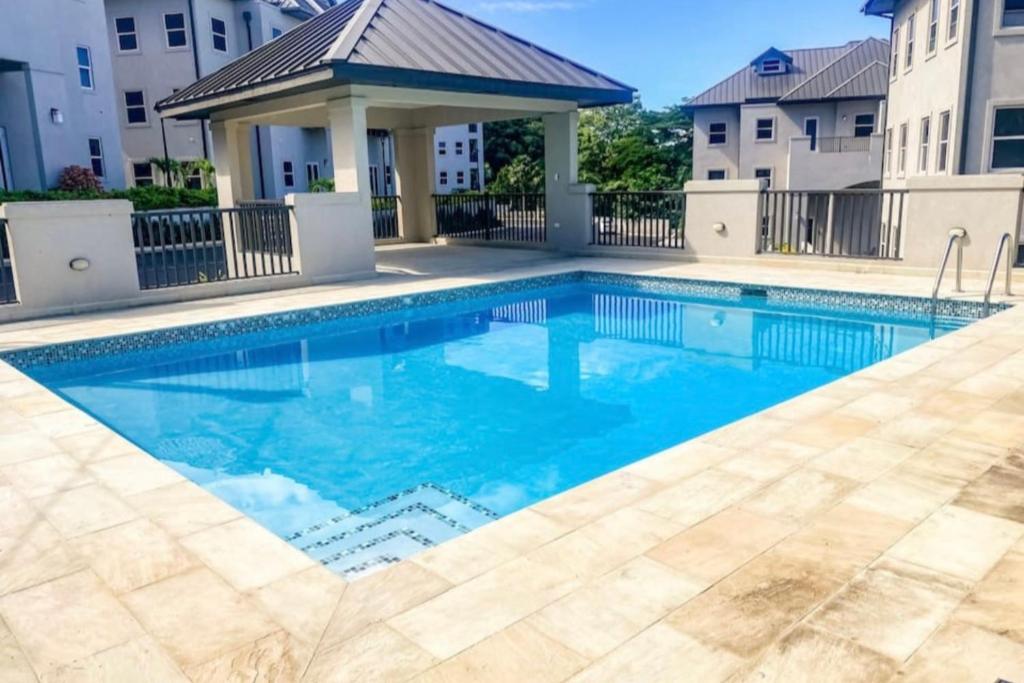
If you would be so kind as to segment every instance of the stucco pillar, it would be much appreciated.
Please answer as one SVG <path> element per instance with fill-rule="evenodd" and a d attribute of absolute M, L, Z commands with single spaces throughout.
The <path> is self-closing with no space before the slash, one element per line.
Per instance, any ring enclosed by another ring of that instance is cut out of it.
<path fill-rule="evenodd" d="M 252 166 L 251 125 L 227 121 L 213 121 L 211 127 L 216 183 L 218 194 L 218 203 L 221 208 L 232 208 L 242 201 L 254 199 L 254 192 Z"/>
<path fill-rule="evenodd" d="M 399 197 L 399 227 L 402 238 L 410 242 L 428 242 L 436 235 L 436 217 L 433 200 L 435 169 L 434 144 L 434 128 L 421 128 L 416 129 L 402 129 L 393 131 L 395 154 L 395 171 L 396 193 Z"/>
<path fill-rule="evenodd" d="M 545 136 L 545 184 L 548 242 L 562 250 L 575 251 L 585 248 L 590 240 L 590 202 L 589 193 L 594 188 L 578 183 L 578 135 L 579 111 L 561 113 L 543 116 Z"/>
<path fill-rule="evenodd" d="M 331 143 L 335 191 L 341 193 L 347 192 L 358 193 L 368 206 L 372 195 L 369 174 L 369 155 L 367 133 L 366 102 L 361 98 L 348 97 L 329 101 L 328 106 L 329 131 Z"/>

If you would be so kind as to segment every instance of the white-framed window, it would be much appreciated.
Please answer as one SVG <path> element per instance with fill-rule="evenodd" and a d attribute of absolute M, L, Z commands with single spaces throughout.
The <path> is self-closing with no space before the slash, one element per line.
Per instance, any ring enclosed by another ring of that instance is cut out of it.
<path fill-rule="evenodd" d="M 727 142 L 727 124 L 724 122 L 712 122 L 709 124 L 708 145 L 713 146 L 725 145 Z"/>
<path fill-rule="evenodd" d="M 931 137 L 931 117 L 926 115 L 921 121 L 919 135 L 919 163 L 918 168 L 921 173 L 925 173 L 928 171 Z"/>
<path fill-rule="evenodd" d="M 188 47 L 188 33 L 186 29 L 185 15 L 182 13 L 168 13 L 163 15 L 164 28 L 165 32 L 165 41 L 167 49 L 182 49 Z"/>
<path fill-rule="evenodd" d="M 885 147 L 884 166 L 884 172 L 887 177 L 891 176 L 892 166 L 893 131 L 891 127 L 886 130 L 884 143 Z"/>
<path fill-rule="evenodd" d="M 1013 169 L 1024 168 L 1024 106 L 1000 107 L 995 110 L 992 140 L 992 154 L 991 169 Z"/>
<path fill-rule="evenodd" d="M 894 79 L 897 78 L 899 69 L 900 59 L 899 47 L 900 45 L 900 28 L 897 26 L 893 28 L 891 42 L 890 78 Z"/>
<path fill-rule="evenodd" d="M 226 53 L 228 52 L 227 30 L 225 21 L 211 16 L 211 28 L 212 46 L 215 51 Z"/>
<path fill-rule="evenodd" d="M 456 184 L 461 187 L 465 185 L 465 172 L 460 170 L 456 175 Z"/>
<path fill-rule="evenodd" d="M 810 151 L 817 151 L 818 145 L 818 138 L 820 126 L 820 121 L 819 117 L 805 117 L 803 123 L 803 131 L 805 136 L 809 138 L 809 145 Z"/>
<path fill-rule="evenodd" d="M 773 74 L 782 73 L 784 70 L 784 66 L 781 59 L 767 59 L 761 62 L 760 73 L 765 74 Z"/>
<path fill-rule="evenodd" d="M 949 13 L 949 19 L 947 31 L 947 41 L 951 42 L 956 40 L 958 37 L 960 21 L 960 0 L 950 0 Z"/>
<path fill-rule="evenodd" d="M 771 189 L 773 176 L 773 168 L 755 168 L 754 174 L 756 179 L 762 179 L 766 180 L 766 189 Z"/>
<path fill-rule="evenodd" d="M 916 39 L 916 13 L 911 13 L 906 20 L 906 53 L 904 66 L 906 70 L 910 70 L 913 66 L 914 60 L 914 50 Z"/>
<path fill-rule="evenodd" d="M 775 118 L 758 118 L 755 124 L 755 140 L 759 142 L 770 142 L 775 140 Z"/>
<path fill-rule="evenodd" d="M 455 146 L 455 155 L 459 156 L 463 155 L 464 151 L 464 143 L 461 141 L 456 141 Z"/>
<path fill-rule="evenodd" d="M 148 124 L 148 114 L 144 91 L 138 90 L 131 90 L 123 92 L 125 108 L 126 121 L 129 126 L 138 125 L 144 125 Z"/>
<path fill-rule="evenodd" d="M 203 188 L 204 182 L 202 171 L 198 168 L 190 164 L 187 169 L 187 174 L 184 179 L 185 187 L 189 189 L 197 190 Z"/>
<path fill-rule="evenodd" d="M 446 141 L 438 141 L 438 152 L 439 156 L 447 156 L 447 145 Z"/>
<path fill-rule="evenodd" d="M 442 170 L 439 175 L 439 184 L 443 187 L 448 185 L 448 178 L 449 180 L 448 172 Z"/>
<path fill-rule="evenodd" d="M 123 53 L 138 52 L 139 46 L 135 17 L 119 17 L 114 19 L 115 30 L 118 48 L 119 52 Z"/>
<path fill-rule="evenodd" d="M 478 133 L 479 125 L 478 123 L 471 123 L 469 124 L 468 125 L 468 132 L 472 134 Z"/>
<path fill-rule="evenodd" d="M 904 123 L 900 125 L 899 134 L 898 163 L 898 172 L 900 176 L 905 175 L 908 149 L 909 127 L 909 123 Z"/>
<path fill-rule="evenodd" d="M 105 175 L 105 168 L 102 143 L 100 138 L 88 138 L 88 144 L 91 168 L 94 174 L 97 178 L 103 178 Z"/>
<path fill-rule="evenodd" d="M 726 169 L 710 169 L 707 173 L 707 179 L 712 181 L 725 180 L 728 178 Z"/>
<path fill-rule="evenodd" d="M 292 161 L 285 160 L 282 164 L 284 186 L 289 188 L 294 187 L 295 182 L 294 165 Z"/>
<path fill-rule="evenodd" d="M 1006 28 L 1019 28 L 1024 27 L 1024 0 L 1000 0 L 1002 6 L 1001 27 Z"/>
<path fill-rule="evenodd" d="M 320 169 L 319 162 L 306 162 L 306 171 L 307 185 L 311 184 L 320 179 Z"/>
<path fill-rule="evenodd" d="M 950 138 L 951 130 L 951 119 L 949 110 L 939 113 L 938 137 L 936 169 L 941 173 L 945 173 L 948 167 Z"/>
<path fill-rule="evenodd" d="M 89 90 L 94 90 L 93 67 L 90 48 L 86 46 L 76 46 L 76 58 L 79 77 L 79 82 L 82 89 Z"/>
<path fill-rule="evenodd" d="M 134 185 L 140 187 L 152 186 L 154 182 L 153 168 L 152 163 L 148 162 L 134 162 L 132 165 Z"/>
<path fill-rule="evenodd" d="M 856 114 L 854 121 L 854 137 L 860 138 L 865 137 L 869 137 L 874 134 L 876 121 L 874 113 Z"/>
<path fill-rule="evenodd" d="M 929 11 L 929 20 L 927 38 L 927 54 L 931 55 L 937 51 L 939 31 L 940 7 L 940 0 L 930 0 Z"/>

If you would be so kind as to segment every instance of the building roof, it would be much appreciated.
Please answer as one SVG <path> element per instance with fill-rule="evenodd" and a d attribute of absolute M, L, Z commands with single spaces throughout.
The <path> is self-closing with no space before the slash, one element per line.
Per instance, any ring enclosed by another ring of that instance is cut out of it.
<path fill-rule="evenodd" d="M 787 73 L 773 74 L 760 74 L 751 66 L 747 66 L 689 101 L 687 107 L 702 107 L 764 102 L 790 103 L 845 99 L 880 99 L 885 97 L 888 80 L 886 76 L 889 56 L 889 42 L 875 38 L 869 38 L 862 41 L 854 41 L 842 46 L 778 51 L 792 59 Z"/>
<path fill-rule="evenodd" d="M 862 12 L 867 15 L 884 16 L 890 16 L 893 12 L 895 8 L 896 0 L 867 0 L 862 8 Z"/>
<path fill-rule="evenodd" d="M 230 64 L 159 102 L 157 110 L 206 114 L 211 108 L 193 106 L 235 95 L 242 97 L 257 87 L 286 82 L 318 73 L 338 84 L 356 83 L 573 100 L 586 107 L 632 101 L 634 89 L 599 73 L 432 0 L 341 0 L 338 4 Z"/>

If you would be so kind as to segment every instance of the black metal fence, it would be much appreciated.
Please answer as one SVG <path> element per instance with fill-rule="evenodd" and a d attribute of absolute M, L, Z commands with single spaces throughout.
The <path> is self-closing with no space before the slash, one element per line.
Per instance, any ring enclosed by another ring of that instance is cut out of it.
<path fill-rule="evenodd" d="M 395 240 L 400 239 L 398 217 L 399 197 L 394 195 L 379 195 L 372 198 L 372 207 L 373 229 L 375 240 Z"/>
<path fill-rule="evenodd" d="M 894 260 L 900 258 L 902 234 L 908 206 L 906 190 L 871 190 L 844 190 L 828 192 L 769 190 L 762 193 L 758 252 L 763 253 L 832 256 L 838 257 Z"/>
<path fill-rule="evenodd" d="M 546 241 L 546 207 L 544 194 L 468 194 L 434 195 L 434 200 L 438 235 L 443 237 L 497 241 L 542 243 Z"/>
<path fill-rule="evenodd" d="M 685 194 L 680 191 L 661 192 L 607 192 L 591 194 L 592 208 L 592 245 L 680 249 L 684 248 L 685 209 L 686 203 Z"/>
<path fill-rule="evenodd" d="M 0 218 L 0 305 L 15 303 L 17 302 L 17 291 L 15 283 L 11 257 L 11 253 L 7 231 L 7 222 L 5 218 Z"/>
<path fill-rule="evenodd" d="M 189 209 L 133 213 L 132 226 L 140 288 L 144 290 L 296 273 L 290 223 L 290 207 L 273 203 L 250 203 L 235 209 Z"/>

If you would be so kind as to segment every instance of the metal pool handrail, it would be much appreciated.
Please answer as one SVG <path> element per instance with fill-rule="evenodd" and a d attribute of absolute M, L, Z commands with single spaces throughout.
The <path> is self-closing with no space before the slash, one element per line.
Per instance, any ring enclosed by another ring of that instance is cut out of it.
<path fill-rule="evenodd" d="M 935 280 L 932 293 L 932 301 L 934 305 L 937 301 L 938 295 L 942 281 L 954 244 L 958 246 L 957 255 L 957 261 L 955 287 L 954 292 L 962 292 L 963 246 L 963 241 L 967 234 L 966 230 L 963 227 L 951 229 L 944 253 Z"/>
<path fill-rule="evenodd" d="M 1008 249 L 1008 245 L 1013 239 L 1011 234 L 1007 232 L 1002 235 L 999 242 L 987 283 L 984 299 L 985 314 L 988 314 L 990 306 L 991 295 L 994 285 L 995 278 L 998 271 L 1000 260 L 1005 246 L 1007 253 L 1005 293 L 1008 296 L 1012 295 L 1012 281 L 1013 259 L 1012 249 Z"/>

